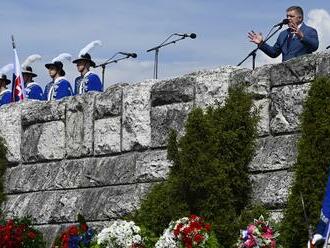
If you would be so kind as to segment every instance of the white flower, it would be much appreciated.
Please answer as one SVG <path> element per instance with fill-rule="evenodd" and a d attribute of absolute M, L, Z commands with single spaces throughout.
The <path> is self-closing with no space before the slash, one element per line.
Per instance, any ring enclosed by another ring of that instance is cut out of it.
<path fill-rule="evenodd" d="M 129 222 L 121 220 L 117 220 L 109 227 L 102 230 L 100 234 L 97 237 L 97 243 L 100 244 L 107 245 L 107 247 L 116 247 L 127 248 L 131 247 L 132 244 L 142 244 L 142 238 L 140 235 L 140 229 L 139 227 L 135 225 L 135 223 L 131 221 Z"/>

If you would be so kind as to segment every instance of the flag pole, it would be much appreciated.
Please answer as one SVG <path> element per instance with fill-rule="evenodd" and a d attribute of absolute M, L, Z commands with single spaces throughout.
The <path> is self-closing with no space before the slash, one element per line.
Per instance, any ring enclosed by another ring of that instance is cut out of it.
<path fill-rule="evenodd" d="M 14 37 L 12 34 L 11 36 L 13 49 L 17 48 L 16 47 Z"/>

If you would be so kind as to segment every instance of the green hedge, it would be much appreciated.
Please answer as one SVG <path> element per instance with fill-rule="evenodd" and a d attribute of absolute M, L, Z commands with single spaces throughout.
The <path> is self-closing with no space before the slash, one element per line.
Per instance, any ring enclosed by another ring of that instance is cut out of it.
<path fill-rule="evenodd" d="M 300 197 L 300 191 L 302 194 L 305 202 L 307 214 L 314 228 L 319 219 L 321 203 L 325 191 L 325 187 L 327 180 L 327 175 L 329 171 L 330 153 L 330 78 L 319 78 L 313 82 L 304 106 L 304 111 L 301 118 L 301 123 L 302 135 L 298 144 L 298 153 L 297 162 L 294 167 L 294 181 L 288 201 L 288 205 L 285 211 L 281 230 L 282 242 L 284 247 L 290 248 L 306 246 L 308 235 L 307 226 L 305 222 L 302 205 Z"/>
<path fill-rule="evenodd" d="M 229 89 L 229 94 L 224 107 L 209 108 L 206 112 L 199 108 L 192 110 L 185 125 L 186 134 L 177 142 L 176 134 L 173 130 L 169 136 L 168 153 L 168 158 L 173 161 L 173 166 L 170 171 L 168 180 L 155 186 L 143 201 L 140 208 L 134 218 L 137 223 L 145 227 L 157 236 L 166 228 L 171 220 L 175 220 L 192 213 L 203 216 L 212 223 L 220 243 L 225 247 L 230 247 L 235 243 L 239 234 L 238 224 L 242 224 L 240 213 L 248 204 L 251 187 L 248 175 L 248 165 L 254 153 L 257 123 L 259 118 L 257 111 L 252 111 L 253 102 L 251 95 L 245 92 L 243 86 L 236 86 Z"/>
<path fill-rule="evenodd" d="M 4 174 L 7 166 L 6 153 L 6 148 L 4 144 L 4 141 L 1 137 L 0 140 L 0 206 L 3 201 L 4 203 L 5 197 L 4 193 L 3 176 Z"/>

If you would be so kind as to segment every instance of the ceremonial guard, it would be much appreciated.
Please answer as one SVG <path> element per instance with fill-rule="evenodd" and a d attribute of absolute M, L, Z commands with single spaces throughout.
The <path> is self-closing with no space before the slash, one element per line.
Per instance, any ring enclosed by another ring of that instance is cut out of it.
<path fill-rule="evenodd" d="M 81 75 L 75 79 L 75 83 L 74 90 L 75 95 L 79 95 L 87 92 L 94 91 L 103 91 L 103 86 L 99 77 L 94 73 L 90 71 L 90 67 L 95 67 L 95 62 L 91 59 L 91 55 L 88 52 L 94 47 L 98 45 L 100 46 L 102 45 L 101 41 L 97 40 L 90 43 L 80 51 L 78 57 L 80 57 L 72 62 L 76 64 L 77 64 L 77 69 L 78 71 Z"/>
<path fill-rule="evenodd" d="M 72 88 L 70 84 L 67 79 L 63 76 L 65 76 L 65 72 L 63 69 L 63 62 L 64 60 L 68 60 L 70 61 L 72 56 L 67 53 L 63 53 L 58 56 L 52 60 L 52 62 L 45 65 L 49 72 L 49 74 L 52 79 L 52 81 L 46 85 L 44 92 L 44 100 L 48 101 L 53 100 L 59 100 L 67 96 L 72 96 L 73 94 Z"/>
<path fill-rule="evenodd" d="M 7 87 L 11 82 L 7 77 L 5 73 L 7 73 L 13 70 L 13 64 L 8 64 L 0 69 L 0 106 L 2 106 L 11 102 L 11 92 Z"/>
<path fill-rule="evenodd" d="M 37 74 L 33 73 L 32 68 L 30 65 L 34 62 L 41 59 L 40 55 L 35 54 L 30 56 L 22 63 L 22 75 L 24 80 L 26 96 L 28 100 L 43 100 L 43 91 L 41 87 L 38 83 L 34 82 L 33 78 L 37 77 Z"/>

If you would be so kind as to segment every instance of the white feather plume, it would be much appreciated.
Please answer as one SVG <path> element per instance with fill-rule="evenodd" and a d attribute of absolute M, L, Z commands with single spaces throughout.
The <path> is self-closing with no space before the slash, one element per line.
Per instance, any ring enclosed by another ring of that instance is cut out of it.
<path fill-rule="evenodd" d="M 59 61 L 63 62 L 65 60 L 71 61 L 72 57 L 72 55 L 68 53 L 62 53 L 60 54 L 52 60 L 52 63 L 56 62 L 54 61 Z"/>
<path fill-rule="evenodd" d="M 81 57 L 83 55 L 84 55 L 90 51 L 90 50 L 98 45 L 98 46 L 102 46 L 102 42 L 100 40 L 96 40 L 91 42 L 82 49 L 80 51 L 78 56 Z"/>
<path fill-rule="evenodd" d="M 0 74 L 6 74 L 11 71 L 13 71 L 14 67 L 15 66 L 11 63 L 12 64 L 8 64 L 4 66 L 0 69 Z"/>
<path fill-rule="evenodd" d="M 33 63 L 38 60 L 41 60 L 41 56 L 37 54 L 32 54 L 34 55 L 30 55 L 22 64 L 22 68 L 25 68 Z"/>

